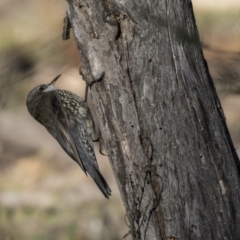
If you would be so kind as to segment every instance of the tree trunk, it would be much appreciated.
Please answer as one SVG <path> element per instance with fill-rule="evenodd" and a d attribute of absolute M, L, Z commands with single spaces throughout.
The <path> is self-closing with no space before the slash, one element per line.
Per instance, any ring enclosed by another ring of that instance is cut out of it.
<path fill-rule="evenodd" d="M 203 56 L 190 0 L 84 0 L 67 0 L 67 11 L 83 64 L 81 70 L 84 80 L 90 83 L 101 76 L 104 76 L 102 81 L 94 84 L 91 89 L 92 96 L 105 145 L 126 210 L 133 239 L 195 240 L 212 239 L 240 239 L 240 195 L 239 160 L 231 140 L 220 103 Z"/>

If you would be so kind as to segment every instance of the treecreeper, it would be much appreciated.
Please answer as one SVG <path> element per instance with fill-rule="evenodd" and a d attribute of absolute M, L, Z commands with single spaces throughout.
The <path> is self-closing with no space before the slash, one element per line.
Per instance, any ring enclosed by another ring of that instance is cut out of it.
<path fill-rule="evenodd" d="M 111 190 L 100 172 L 94 151 L 93 141 L 95 133 L 95 128 L 93 118 L 90 110 L 85 101 L 77 95 L 69 91 L 57 89 L 53 86 L 61 75 L 59 75 L 50 82 L 52 83 L 40 85 L 31 90 L 28 94 L 26 104 L 29 112 L 32 116 L 35 119 L 46 128 L 49 133 L 54 137 L 65 151 L 73 160 L 77 162 L 84 172 L 85 174 L 89 174 L 93 179 L 105 197 L 108 198 L 111 194 Z"/>

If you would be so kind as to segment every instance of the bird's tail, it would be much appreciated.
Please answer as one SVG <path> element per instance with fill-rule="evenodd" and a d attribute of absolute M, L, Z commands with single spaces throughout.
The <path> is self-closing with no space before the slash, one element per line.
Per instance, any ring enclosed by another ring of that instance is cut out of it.
<path fill-rule="evenodd" d="M 81 168 L 86 171 L 93 179 L 105 197 L 108 198 L 111 194 L 111 190 L 106 181 L 101 174 L 98 168 L 98 166 L 94 152 L 93 145 L 89 144 L 90 143 L 82 138 L 83 137 L 79 138 L 76 137 L 73 139 L 78 140 L 74 143 L 76 144 L 77 152 L 79 155 L 79 159 L 82 159 L 81 165 L 78 160 L 77 158 L 77 161 Z"/>
<path fill-rule="evenodd" d="M 111 190 L 106 181 L 99 171 L 99 170 L 95 168 L 94 174 L 90 174 L 93 179 L 103 194 L 108 200 L 109 196 L 111 196 Z"/>

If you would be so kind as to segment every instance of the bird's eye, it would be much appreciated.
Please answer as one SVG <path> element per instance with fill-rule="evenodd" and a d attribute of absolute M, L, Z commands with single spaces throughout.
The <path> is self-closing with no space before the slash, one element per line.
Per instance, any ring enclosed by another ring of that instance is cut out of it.
<path fill-rule="evenodd" d="M 40 86 L 39 89 L 41 91 L 42 91 L 46 88 L 44 86 Z"/>

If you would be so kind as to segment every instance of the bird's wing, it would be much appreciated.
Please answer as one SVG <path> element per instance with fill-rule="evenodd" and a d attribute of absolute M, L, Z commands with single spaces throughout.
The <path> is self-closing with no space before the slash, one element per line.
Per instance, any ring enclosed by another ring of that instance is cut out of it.
<path fill-rule="evenodd" d="M 57 140 L 67 153 L 76 161 L 77 161 L 85 173 L 88 173 L 93 179 L 103 194 L 107 199 L 111 194 L 111 190 L 99 170 L 95 155 L 91 137 L 86 131 L 79 130 L 79 125 L 82 124 L 84 125 L 83 128 L 87 127 L 82 122 L 80 123 L 78 119 L 73 120 L 70 116 L 72 116 L 72 111 L 71 107 L 65 107 L 61 105 L 61 100 L 56 93 L 55 93 L 51 102 L 52 104 L 52 109 L 53 113 L 56 118 L 57 124 L 60 126 L 58 131 L 58 136 Z M 70 147 L 71 150 L 69 150 L 69 145 Z M 80 110 L 78 108 L 78 113 Z M 85 108 L 80 109 L 84 110 Z"/>
<path fill-rule="evenodd" d="M 87 158 L 98 169 L 99 169 L 97 161 L 95 156 L 93 143 L 92 139 L 94 135 L 94 128 L 95 130 L 94 121 L 91 112 L 87 105 L 80 97 L 73 93 L 68 91 L 58 90 L 55 93 L 62 102 L 62 107 L 64 110 L 65 116 L 67 117 L 70 128 L 69 129 L 71 136 L 72 136 L 77 147 L 78 152 L 81 159 Z M 85 150 L 87 155 L 84 154 Z M 74 115 L 74 118 L 70 117 Z M 66 95 L 68 96 L 66 99 Z M 85 160 L 84 163 L 85 165 Z"/>
<path fill-rule="evenodd" d="M 86 170 L 79 155 L 76 144 L 73 137 L 71 133 L 71 127 L 62 107 L 61 102 L 61 101 L 56 94 L 53 94 L 52 101 L 51 100 L 53 116 L 56 119 L 54 120 L 56 125 L 60 127 L 56 128 L 55 127 L 56 135 L 57 136 L 54 136 L 59 143 L 62 147 L 68 154 L 71 157 L 77 162 L 85 173 L 86 175 Z M 53 135 L 50 131 L 52 130 L 47 128 L 47 130 Z"/>
<path fill-rule="evenodd" d="M 93 146 L 91 143 L 91 140 L 90 136 L 86 137 L 86 136 L 80 134 L 79 138 L 79 133 L 77 128 L 76 126 L 71 130 L 73 135 L 74 139 L 76 139 L 76 146 L 81 157 L 83 159 L 84 165 L 88 174 L 92 177 L 95 182 L 105 197 L 108 198 L 111 194 L 111 190 L 106 181 L 100 172 L 99 169 L 96 159 Z"/>

